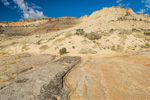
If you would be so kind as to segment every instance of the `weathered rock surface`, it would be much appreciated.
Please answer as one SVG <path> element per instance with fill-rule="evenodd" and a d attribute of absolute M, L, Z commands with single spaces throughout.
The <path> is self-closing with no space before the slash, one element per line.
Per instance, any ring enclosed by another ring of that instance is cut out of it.
<path fill-rule="evenodd" d="M 90 61 L 86 61 L 77 66 L 67 75 L 66 80 L 67 86 L 71 89 L 71 93 L 69 95 L 69 100 L 150 100 L 150 52 L 144 52 L 133 55 L 122 56 L 107 58 L 97 59 Z"/>
<path fill-rule="evenodd" d="M 0 56 L 0 84 L 4 82 L 8 81 L 12 79 L 18 75 L 24 72 L 40 66 L 48 62 L 52 62 L 55 58 L 55 56 L 47 54 L 40 55 L 34 56 L 30 54 L 20 54 L 16 55 L 10 55 Z"/>
<path fill-rule="evenodd" d="M 25 72 L 18 75 L 18 76 L 11 80 L 2 84 L 0 84 L 0 100 L 67 100 L 67 95 L 69 91 L 69 90 L 65 85 L 63 81 L 64 76 L 76 65 L 80 62 L 81 58 L 79 57 L 71 57 L 67 56 L 69 57 L 63 57 L 53 62 L 48 62 L 38 67 Z"/>

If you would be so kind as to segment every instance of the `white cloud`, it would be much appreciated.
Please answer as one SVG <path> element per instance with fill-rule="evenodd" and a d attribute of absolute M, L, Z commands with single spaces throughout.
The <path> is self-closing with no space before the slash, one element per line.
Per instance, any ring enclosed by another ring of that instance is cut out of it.
<path fill-rule="evenodd" d="M 28 3 L 23 0 L 13 0 L 14 2 L 14 4 L 15 2 L 23 14 L 21 19 L 29 19 L 40 18 L 47 17 L 45 16 L 44 15 L 42 11 L 34 10 L 41 7 L 35 5 L 35 4 L 32 3 L 32 4 L 31 8 Z"/>
<path fill-rule="evenodd" d="M 142 0 L 142 3 L 145 3 L 145 7 L 148 9 L 150 9 L 150 0 Z"/>
<path fill-rule="evenodd" d="M 117 0 L 116 3 L 119 3 L 123 0 Z"/>
<path fill-rule="evenodd" d="M 131 3 L 125 4 L 122 3 L 118 4 L 118 6 L 124 8 L 128 8 L 130 4 Z"/>
<path fill-rule="evenodd" d="M 143 14 L 146 16 L 150 16 L 149 14 Z"/>
<path fill-rule="evenodd" d="M 140 11 L 136 12 L 142 14 L 143 14 L 147 11 L 144 9 L 140 9 Z"/>
<path fill-rule="evenodd" d="M 128 8 L 130 4 L 130 3 L 125 4 L 121 3 L 123 1 L 121 0 L 117 0 L 116 3 L 117 3 L 119 7 L 126 8 Z"/>
<path fill-rule="evenodd" d="M 41 9 L 42 8 L 38 6 L 33 3 L 31 3 L 32 7 L 33 8 L 37 9 Z"/>
<path fill-rule="evenodd" d="M 2 2 L 3 2 L 5 6 L 9 6 L 10 4 L 11 3 L 6 0 L 2 0 Z"/>
<path fill-rule="evenodd" d="M 136 13 L 141 13 L 147 16 L 148 16 L 150 15 L 145 12 L 149 12 L 150 8 L 150 0 L 142 0 L 142 3 L 144 3 L 145 9 L 139 9 L 141 10 Z"/>

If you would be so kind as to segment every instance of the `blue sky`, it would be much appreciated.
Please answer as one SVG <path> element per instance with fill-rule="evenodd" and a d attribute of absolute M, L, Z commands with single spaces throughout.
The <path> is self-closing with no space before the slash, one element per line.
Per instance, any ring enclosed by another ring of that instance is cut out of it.
<path fill-rule="evenodd" d="M 50 17 L 56 17 L 67 16 L 71 16 L 80 17 L 86 14 L 89 15 L 93 12 L 101 9 L 104 7 L 119 6 L 125 8 L 131 8 L 137 13 L 142 13 L 146 15 L 149 15 L 150 13 L 150 0 L 0 0 L 0 21 L 17 21 L 25 19 L 37 18 Z"/>

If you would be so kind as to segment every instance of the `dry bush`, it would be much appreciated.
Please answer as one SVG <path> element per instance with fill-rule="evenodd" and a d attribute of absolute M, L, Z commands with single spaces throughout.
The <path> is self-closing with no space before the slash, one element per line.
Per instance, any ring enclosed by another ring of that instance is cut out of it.
<path fill-rule="evenodd" d="M 99 34 L 92 32 L 93 33 L 88 33 L 84 35 L 84 36 L 90 40 L 99 40 L 102 36 Z"/>

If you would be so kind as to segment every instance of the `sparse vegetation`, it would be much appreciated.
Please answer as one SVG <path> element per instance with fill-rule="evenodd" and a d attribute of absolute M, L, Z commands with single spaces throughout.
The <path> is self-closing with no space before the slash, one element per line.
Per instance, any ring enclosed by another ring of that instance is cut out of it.
<path fill-rule="evenodd" d="M 0 50 L 2 50 L 10 46 L 12 46 L 18 44 L 18 42 L 12 42 L 12 43 L 7 45 L 1 46 L 0 45 Z"/>
<path fill-rule="evenodd" d="M 65 48 L 63 48 L 59 50 L 59 54 L 62 55 L 67 53 L 67 49 Z"/>
<path fill-rule="evenodd" d="M 144 34 L 150 36 L 150 32 L 144 32 Z"/>
<path fill-rule="evenodd" d="M 141 31 L 135 28 L 133 28 L 132 31 L 135 32 L 141 32 Z"/>
<path fill-rule="evenodd" d="M 81 54 L 89 54 L 87 53 L 95 54 L 98 52 L 89 48 L 83 48 L 78 52 Z"/>
<path fill-rule="evenodd" d="M 75 49 L 75 46 L 72 46 L 73 49 Z"/>
<path fill-rule="evenodd" d="M 111 33 L 117 30 L 113 29 L 112 29 L 108 31 L 110 31 L 110 33 Z"/>
<path fill-rule="evenodd" d="M 90 44 L 91 42 L 87 40 L 82 40 L 81 43 L 84 44 Z"/>
<path fill-rule="evenodd" d="M 44 45 L 40 47 L 41 50 L 45 50 L 49 48 L 49 46 L 48 45 Z"/>
<path fill-rule="evenodd" d="M 3 30 L 1 28 L 3 26 L 0 26 L 0 30 L 0 34 L 3 34 Z"/>
<path fill-rule="evenodd" d="M 141 21 L 142 21 L 142 19 L 138 20 Z"/>
<path fill-rule="evenodd" d="M 141 45 L 141 48 L 146 48 L 144 49 L 149 48 L 150 48 L 150 44 L 145 44 L 147 45 Z"/>
<path fill-rule="evenodd" d="M 135 36 L 133 37 L 139 38 L 143 38 L 144 40 L 145 36 L 142 34 L 137 33 L 133 35 Z"/>
<path fill-rule="evenodd" d="M 122 29 L 124 30 L 120 30 L 122 31 L 118 34 L 123 34 L 128 35 L 132 34 L 132 30 L 128 30 Z"/>
<path fill-rule="evenodd" d="M 29 45 L 24 44 L 22 48 L 24 50 L 29 50 L 31 48 L 28 47 Z"/>
<path fill-rule="evenodd" d="M 85 31 L 82 29 L 77 29 L 75 34 L 78 35 L 84 35 Z"/>
<path fill-rule="evenodd" d="M 43 40 L 43 39 L 40 40 L 35 43 L 38 45 L 40 45 Z"/>
<path fill-rule="evenodd" d="M 57 44 L 56 43 L 64 41 L 66 39 L 71 37 L 72 35 L 73 34 L 69 34 L 65 35 L 63 38 L 59 38 L 55 40 L 52 44 L 53 45 Z"/>
<path fill-rule="evenodd" d="M 90 40 L 99 40 L 101 37 L 101 35 L 93 32 L 92 33 L 88 33 L 84 35 L 86 37 Z"/>

